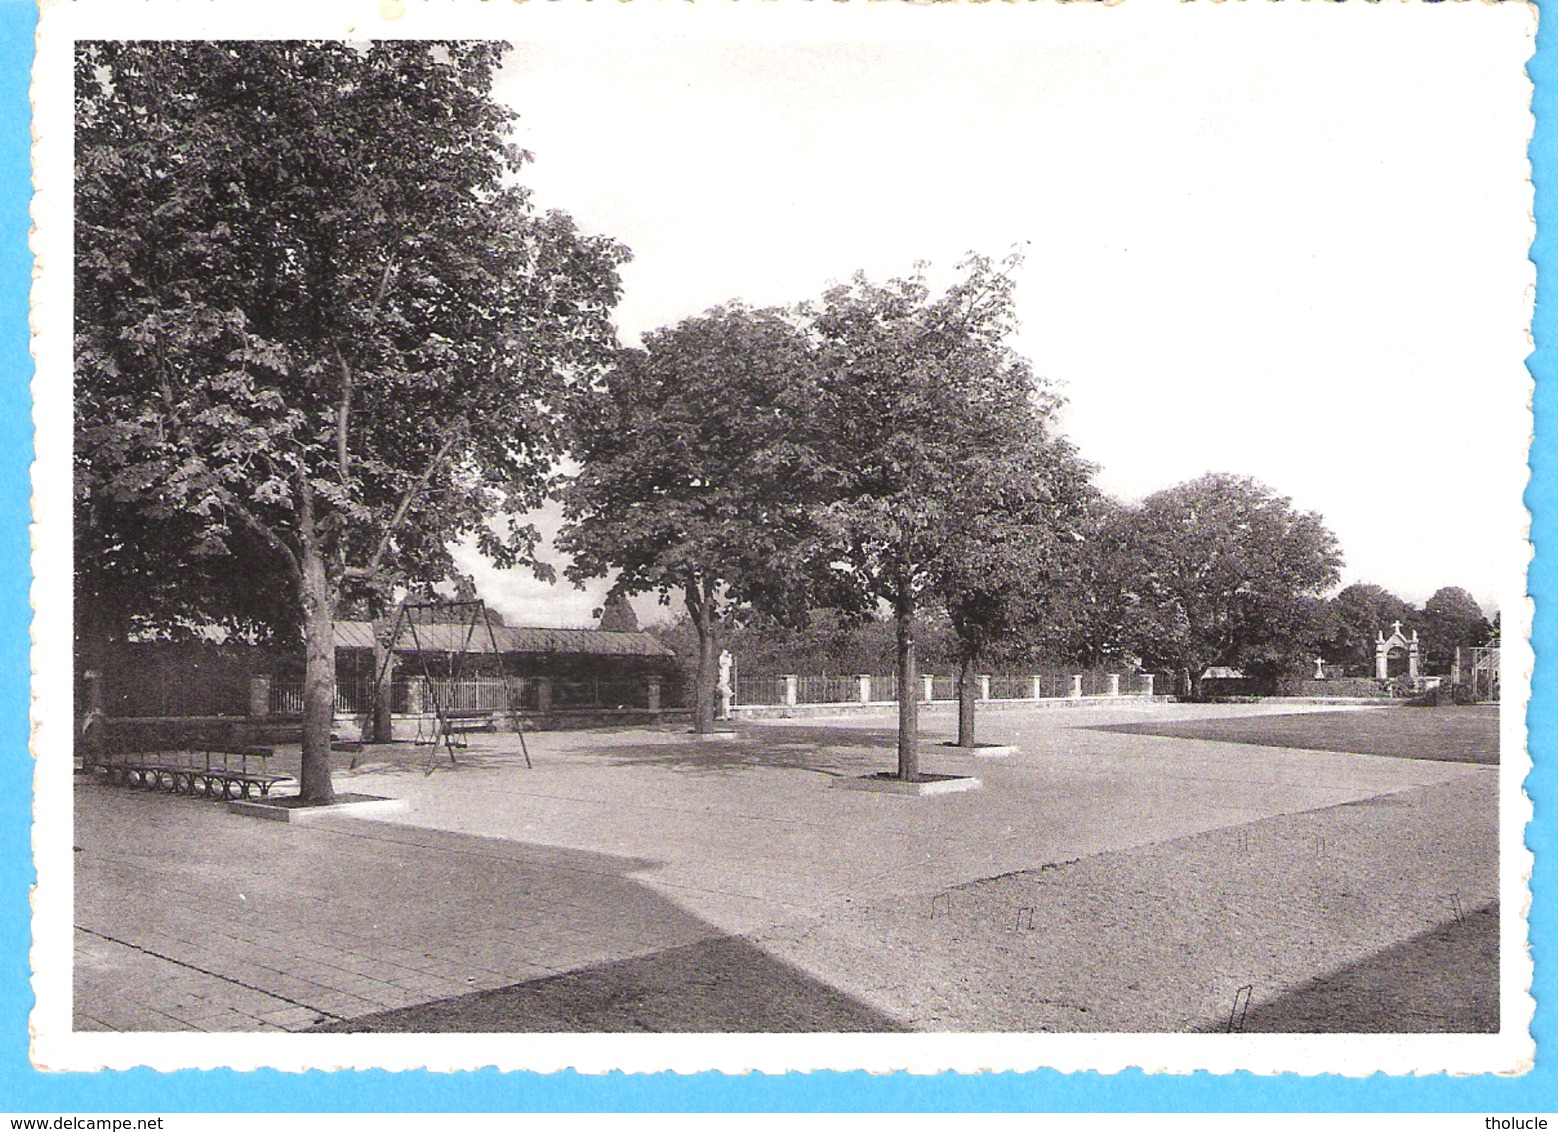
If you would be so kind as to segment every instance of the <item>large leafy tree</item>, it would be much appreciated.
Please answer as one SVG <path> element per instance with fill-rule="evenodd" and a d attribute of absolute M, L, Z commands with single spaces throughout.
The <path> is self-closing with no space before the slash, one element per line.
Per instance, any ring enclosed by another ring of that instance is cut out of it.
<path fill-rule="evenodd" d="M 1328 661 L 1358 669 L 1370 675 L 1374 672 L 1375 646 L 1379 632 L 1390 633 L 1392 624 L 1399 621 L 1408 634 L 1421 626 L 1421 613 L 1412 605 L 1379 585 L 1360 582 L 1345 586 L 1330 603 L 1331 631 L 1322 645 L 1322 652 Z"/>
<path fill-rule="evenodd" d="M 1044 493 L 1045 477 L 1025 461 L 1037 454 L 1055 398 L 1036 383 L 1029 365 L 1008 346 L 1014 327 L 1012 262 L 972 256 L 948 290 L 935 296 L 920 274 L 875 285 L 862 275 L 827 292 L 813 322 L 821 353 L 819 393 L 813 412 L 823 491 L 816 513 L 826 552 L 818 557 L 870 603 L 885 603 L 892 611 L 896 634 L 899 720 L 898 776 L 912 781 L 918 773 L 916 613 L 944 597 L 955 597 L 975 649 L 1007 618 L 1007 611 L 975 611 L 983 596 L 966 563 L 986 534 L 1010 551 L 1020 536 L 999 529 L 1036 513 L 1015 500 L 1024 492 Z M 984 597 L 1009 587 L 1005 576 Z"/>
<path fill-rule="evenodd" d="M 1070 443 L 1049 433 L 1047 417 L 1036 406 L 1010 405 L 1008 446 L 978 452 L 968 463 L 964 505 L 949 509 L 941 547 L 932 571 L 934 593 L 943 605 L 957 642 L 958 680 L 958 746 L 975 745 L 976 670 L 982 660 L 1014 657 L 1049 639 L 1056 622 L 1069 616 L 1068 583 L 1075 578 L 1094 492 L 1089 481 L 1093 468 L 1078 459 Z"/>
<path fill-rule="evenodd" d="M 1453 664 L 1456 649 L 1485 645 L 1494 631 L 1480 606 L 1467 590 L 1459 587 L 1441 587 L 1425 603 L 1422 615 L 1424 653 L 1427 663 L 1438 670 L 1447 672 Z"/>
<path fill-rule="evenodd" d="M 804 546 L 810 463 L 798 433 L 810 418 L 814 369 L 812 347 L 794 319 L 781 312 L 730 305 L 646 335 L 642 349 L 624 350 L 598 383 L 579 394 L 574 403 L 571 451 L 580 468 L 562 486 L 565 523 L 556 544 L 573 558 L 567 572 L 576 582 L 615 573 L 614 594 L 658 593 L 663 601 L 683 600 L 698 641 L 693 724 L 700 733 L 712 728 L 718 630 L 725 615 L 742 604 L 801 610 L 806 602 L 787 580 L 805 576 L 793 568 L 799 548 Z"/>
<path fill-rule="evenodd" d="M 1313 650 L 1320 627 L 1316 598 L 1336 581 L 1341 558 L 1338 542 L 1317 513 L 1297 511 L 1288 500 L 1251 478 L 1224 474 L 1210 474 L 1148 497 L 1128 518 L 1122 549 L 1131 584 L 1131 604 L 1124 626 L 1129 647 L 1150 664 L 1166 666 L 1185 674 L 1193 696 L 1200 696 L 1200 674 L 1210 665 L 1240 666 L 1270 676 Z"/>
<path fill-rule="evenodd" d="M 499 565 L 534 564 L 535 530 L 512 518 L 500 529 L 491 517 L 519 514 L 540 502 L 562 438 L 556 405 L 566 385 L 598 367 L 614 338 L 607 316 L 618 295 L 619 245 L 580 234 L 564 214 L 537 214 L 515 177 L 526 156 L 508 142 L 512 113 L 491 97 L 503 46 L 484 43 L 84 43 L 76 58 L 76 437 L 78 528 L 90 592 L 139 604 L 136 615 L 266 616 L 302 642 L 306 667 L 302 794 L 312 802 L 332 798 L 328 756 L 334 680 L 333 617 L 344 602 L 383 605 L 393 586 L 432 584 L 450 572 L 449 542 L 471 535 Z"/>

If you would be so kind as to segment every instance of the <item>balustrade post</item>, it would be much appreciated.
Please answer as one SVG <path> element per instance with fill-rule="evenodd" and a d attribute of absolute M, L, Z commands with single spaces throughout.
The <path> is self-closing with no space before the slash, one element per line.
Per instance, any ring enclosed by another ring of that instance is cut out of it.
<path fill-rule="evenodd" d="M 978 675 L 979 695 L 981 700 L 986 701 L 990 699 L 990 689 L 991 677 L 988 675 Z"/>
<path fill-rule="evenodd" d="M 1041 677 L 1037 675 L 1031 676 L 1031 698 L 1037 700 L 1042 698 L 1042 690 Z"/>
<path fill-rule="evenodd" d="M 784 702 L 787 707 L 795 707 L 798 702 L 798 675 L 783 675 L 785 683 L 785 689 Z"/>
<path fill-rule="evenodd" d="M 1080 674 L 1074 674 L 1072 678 L 1071 698 L 1076 699 L 1082 698 L 1083 694 L 1083 676 Z"/>
<path fill-rule="evenodd" d="M 1154 693 L 1154 674 L 1150 673 L 1145 673 L 1141 675 L 1144 683 L 1144 693 L 1146 697 L 1151 698 Z"/>
<path fill-rule="evenodd" d="M 926 675 L 922 677 L 923 694 L 923 701 L 929 703 L 933 701 L 934 697 L 934 677 L 931 675 Z"/>
<path fill-rule="evenodd" d="M 858 686 L 858 701 L 862 704 L 867 704 L 871 702 L 872 682 L 871 676 L 866 674 L 861 674 L 857 676 Z"/>
<path fill-rule="evenodd" d="M 1108 695 L 1112 697 L 1118 697 L 1120 693 L 1120 678 L 1119 674 L 1110 674 L 1108 677 Z"/>
<path fill-rule="evenodd" d="M 265 716 L 270 714 L 270 700 L 272 681 L 270 674 L 250 675 L 248 700 L 249 716 Z"/>

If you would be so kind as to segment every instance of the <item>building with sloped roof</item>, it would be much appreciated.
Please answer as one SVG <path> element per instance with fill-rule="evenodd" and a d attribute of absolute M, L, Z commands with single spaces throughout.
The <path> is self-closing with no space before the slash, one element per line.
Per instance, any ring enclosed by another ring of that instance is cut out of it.
<path fill-rule="evenodd" d="M 395 641 L 388 641 L 393 622 L 340 621 L 335 626 L 337 667 L 336 716 L 346 733 L 366 725 L 374 710 L 376 686 L 381 680 L 392 714 L 415 720 L 433 713 L 435 700 L 447 709 L 468 712 L 521 710 L 537 721 L 559 726 L 607 715 L 618 718 L 675 710 L 683 701 L 683 681 L 676 655 L 648 633 L 506 626 L 433 621 L 401 624 Z M 295 715 L 302 711 L 302 659 L 286 650 L 205 636 L 183 641 L 140 641 L 119 645 L 103 660 L 91 698 L 112 718 L 174 718 Z"/>
<path fill-rule="evenodd" d="M 432 709 L 432 697 L 455 711 L 477 711 L 498 707 L 516 698 L 521 709 L 549 717 L 575 712 L 659 711 L 680 699 L 679 667 L 673 652 L 647 633 L 507 626 L 494 624 L 407 620 L 400 623 L 338 622 L 335 629 L 338 679 L 338 708 L 347 714 L 371 711 L 374 684 L 381 681 L 388 686 L 393 713 L 416 716 Z"/>

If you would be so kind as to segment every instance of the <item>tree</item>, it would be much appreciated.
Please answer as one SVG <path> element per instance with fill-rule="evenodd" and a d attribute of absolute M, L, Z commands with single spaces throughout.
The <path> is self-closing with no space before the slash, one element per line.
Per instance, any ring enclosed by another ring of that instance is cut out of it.
<path fill-rule="evenodd" d="M 643 349 L 620 351 L 614 366 L 573 401 L 571 450 L 580 467 L 561 487 L 565 523 L 556 545 L 574 558 L 566 573 L 577 583 L 616 571 L 615 594 L 658 593 L 667 604 L 675 593 L 683 599 L 699 641 L 693 724 L 699 733 L 712 729 L 717 632 L 723 613 L 746 601 L 804 609 L 805 600 L 787 590 L 793 551 L 803 543 L 808 472 L 804 448 L 795 442 L 794 429 L 809 417 L 813 366 L 811 347 L 800 329 L 783 312 L 730 305 L 645 335 Z"/>
<path fill-rule="evenodd" d="M 614 632 L 636 632 L 640 628 L 634 609 L 626 597 L 614 592 L 608 596 L 600 614 L 598 627 L 601 631 Z"/>
<path fill-rule="evenodd" d="M 961 265 L 961 276 L 945 293 L 934 298 L 921 274 L 874 285 L 862 275 L 827 292 L 813 322 L 821 351 L 819 390 L 812 415 L 822 466 L 817 520 L 825 551 L 815 558 L 855 588 L 864 604 L 887 603 L 895 622 L 899 719 L 898 776 L 908 781 L 918 778 L 916 613 L 937 596 L 938 571 L 947 589 L 975 600 L 971 589 L 953 583 L 950 562 L 979 536 L 967 518 L 974 510 L 999 525 L 999 491 L 1012 487 L 1010 460 L 1033 441 L 1055 404 L 1053 394 L 1036 383 L 1029 365 L 1006 344 L 1014 327 L 1012 265 L 974 256 Z"/>
<path fill-rule="evenodd" d="M 1359 582 L 1346 587 L 1330 602 L 1333 628 L 1321 645 L 1323 656 L 1330 662 L 1361 669 L 1372 675 L 1374 671 L 1376 641 L 1381 630 L 1388 634 L 1393 623 L 1400 621 L 1408 635 L 1421 626 L 1421 614 L 1414 606 L 1378 585 Z"/>
<path fill-rule="evenodd" d="M 1317 513 L 1295 511 L 1290 502 L 1251 478 L 1222 474 L 1211 474 L 1148 497 L 1128 518 L 1124 544 L 1133 600 L 1124 630 L 1130 648 L 1152 665 L 1164 665 L 1184 674 L 1193 697 L 1199 697 L 1201 673 L 1210 665 L 1241 666 L 1269 675 L 1313 647 L 1317 612 L 1312 600 L 1336 581 L 1341 559 L 1338 543 Z"/>
<path fill-rule="evenodd" d="M 981 452 L 966 484 L 967 504 L 946 512 L 948 520 L 933 572 L 933 589 L 945 608 L 958 644 L 958 746 L 975 746 L 976 669 L 979 661 L 997 655 L 1019 653 L 1034 642 L 1063 603 L 1064 581 L 1074 570 L 1093 493 L 1089 481 L 1093 468 L 1079 460 L 1068 441 L 1048 435 L 1046 418 L 1028 405 L 1011 406 L 1011 448 Z"/>
<path fill-rule="evenodd" d="M 556 404 L 567 384 L 598 368 L 614 338 L 608 319 L 625 250 L 606 239 L 582 236 L 562 213 L 537 214 L 514 178 L 527 156 L 507 142 L 513 115 L 490 96 L 502 44 L 390 42 L 85 43 L 76 57 L 77 506 L 133 574 L 174 562 L 203 582 L 172 587 L 219 614 L 246 588 L 282 596 L 306 662 L 301 795 L 313 803 L 333 798 L 329 769 L 336 609 L 361 599 L 383 610 L 394 587 L 437 583 L 451 572 L 450 541 L 468 535 L 500 566 L 535 564 L 536 531 L 511 517 L 502 528 L 490 520 L 539 505 L 562 438 Z"/>
<path fill-rule="evenodd" d="M 1424 658 L 1429 666 L 1447 673 L 1453 664 L 1456 649 L 1486 645 L 1493 628 L 1475 599 L 1464 589 L 1457 587 L 1443 587 L 1435 592 L 1425 604 L 1421 619 L 1422 623 Z"/>
<path fill-rule="evenodd" d="M 1129 551 L 1129 521 L 1133 511 L 1117 501 L 1095 491 L 1090 494 L 1085 511 L 1073 531 L 1074 544 L 1059 558 L 1060 574 L 1048 585 L 1043 619 L 1029 625 L 1026 634 L 1029 652 L 1069 661 L 1083 667 L 1099 667 L 1109 663 L 1138 660 L 1125 649 L 1126 625 L 1137 598 L 1129 578 L 1133 565 Z"/>

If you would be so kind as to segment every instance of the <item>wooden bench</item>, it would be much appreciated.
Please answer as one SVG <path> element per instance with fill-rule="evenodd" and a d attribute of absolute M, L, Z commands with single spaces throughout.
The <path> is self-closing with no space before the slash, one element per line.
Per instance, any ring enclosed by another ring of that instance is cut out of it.
<path fill-rule="evenodd" d="M 450 733 L 465 733 L 473 731 L 497 731 L 496 712 L 492 710 L 445 712 L 443 716 L 444 724 Z"/>

